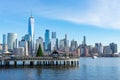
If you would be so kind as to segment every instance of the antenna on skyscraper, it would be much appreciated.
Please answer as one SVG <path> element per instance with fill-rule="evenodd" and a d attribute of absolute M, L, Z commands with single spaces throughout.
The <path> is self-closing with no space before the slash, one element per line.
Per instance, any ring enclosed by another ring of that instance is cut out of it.
<path fill-rule="evenodd" d="M 31 18 L 32 16 L 32 9 L 31 11 Z"/>

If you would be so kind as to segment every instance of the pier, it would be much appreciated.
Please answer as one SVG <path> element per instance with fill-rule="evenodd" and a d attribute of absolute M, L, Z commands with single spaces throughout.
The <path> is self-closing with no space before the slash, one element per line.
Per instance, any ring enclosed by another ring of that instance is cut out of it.
<path fill-rule="evenodd" d="M 27 66 L 25 65 L 30 66 L 62 66 L 60 65 L 67 66 L 78 66 L 79 64 L 79 58 L 59 58 L 45 57 L 18 57 L 14 58 L 0 58 L 0 65 L 1 67 L 6 66 Z"/>

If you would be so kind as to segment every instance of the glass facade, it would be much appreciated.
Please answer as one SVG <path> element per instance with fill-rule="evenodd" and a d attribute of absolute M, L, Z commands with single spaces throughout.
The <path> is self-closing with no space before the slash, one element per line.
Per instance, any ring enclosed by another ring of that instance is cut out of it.
<path fill-rule="evenodd" d="M 28 33 L 31 37 L 32 50 L 34 50 L 34 19 L 31 15 L 31 17 L 29 17 L 28 28 Z"/>
<path fill-rule="evenodd" d="M 8 50 L 12 50 L 17 47 L 17 34 L 15 33 L 8 33 L 8 34 L 7 38 Z"/>
<path fill-rule="evenodd" d="M 52 38 L 56 38 L 56 32 L 52 32 Z"/>
<path fill-rule="evenodd" d="M 50 42 L 49 34 L 50 36 L 48 28 L 45 32 L 45 50 L 48 51 L 49 50 Z"/>

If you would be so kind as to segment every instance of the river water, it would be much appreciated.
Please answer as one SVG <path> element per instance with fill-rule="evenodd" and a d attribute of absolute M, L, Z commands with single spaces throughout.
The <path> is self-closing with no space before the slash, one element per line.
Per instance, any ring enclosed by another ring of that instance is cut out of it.
<path fill-rule="evenodd" d="M 89 58 L 80 58 L 80 65 L 77 67 L 43 67 L 45 66 L 41 67 L 25 67 L 23 68 L 24 67 L 10 68 L 0 68 L 0 80 L 120 80 L 120 58 L 99 58 L 95 59 Z"/>

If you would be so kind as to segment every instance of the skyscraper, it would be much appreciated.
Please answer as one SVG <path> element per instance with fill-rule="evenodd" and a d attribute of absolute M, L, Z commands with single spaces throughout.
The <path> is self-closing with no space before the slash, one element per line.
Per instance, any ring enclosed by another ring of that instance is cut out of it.
<path fill-rule="evenodd" d="M 117 53 L 117 44 L 113 43 L 111 43 L 109 44 L 112 51 L 112 54 Z"/>
<path fill-rule="evenodd" d="M 58 49 L 58 39 L 56 37 L 56 32 L 52 32 L 52 36 L 51 43 L 51 52 L 53 52 L 53 51 Z"/>
<path fill-rule="evenodd" d="M 50 45 L 50 36 L 48 28 L 45 32 L 45 51 L 49 51 Z"/>
<path fill-rule="evenodd" d="M 84 36 L 83 39 L 83 44 L 85 47 L 86 43 L 86 36 Z"/>
<path fill-rule="evenodd" d="M 8 50 L 12 50 L 17 47 L 17 34 L 15 33 L 8 33 L 8 34 L 7 38 Z"/>
<path fill-rule="evenodd" d="M 40 38 L 36 39 L 36 53 L 38 50 L 40 44 L 43 52 L 43 38 L 42 37 L 38 37 Z"/>
<path fill-rule="evenodd" d="M 26 34 L 26 35 L 22 37 L 22 41 L 23 40 L 27 41 L 28 45 L 28 54 L 31 55 L 32 55 L 32 47 L 31 36 L 28 34 Z"/>
<path fill-rule="evenodd" d="M 6 43 L 6 34 L 3 34 L 3 45 L 7 44 Z"/>
<path fill-rule="evenodd" d="M 56 38 L 56 32 L 52 32 L 52 38 Z"/>
<path fill-rule="evenodd" d="M 67 34 L 65 34 L 65 36 L 64 43 L 65 47 L 69 47 L 69 40 L 67 40 Z"/>
<path fill-rule="evenodd" d="M 8 50 L 8 46 L 6 42 L 6 34 L 3 34 L 3 42 L 2 49 L 2 53 L 9 53 Z"/>
<path fill-rule="evenodd" d="M 24 53 L 23 54 L 24 56 L 28 56 L 28 42 L 26 40 L 22 40 L 20 41 L 19 42 L 19 47 L 23 47 L 24 49 Z"/>
<path fill-rule="evenodd" d="M 34 17 L 32 17 L 32 14 L 30 18 L 29 16 L 28 29 L 28 33 L 31 37 L 32 50 L 34 50 L 34 36 L 35 38 L 34 29 Z"/>

